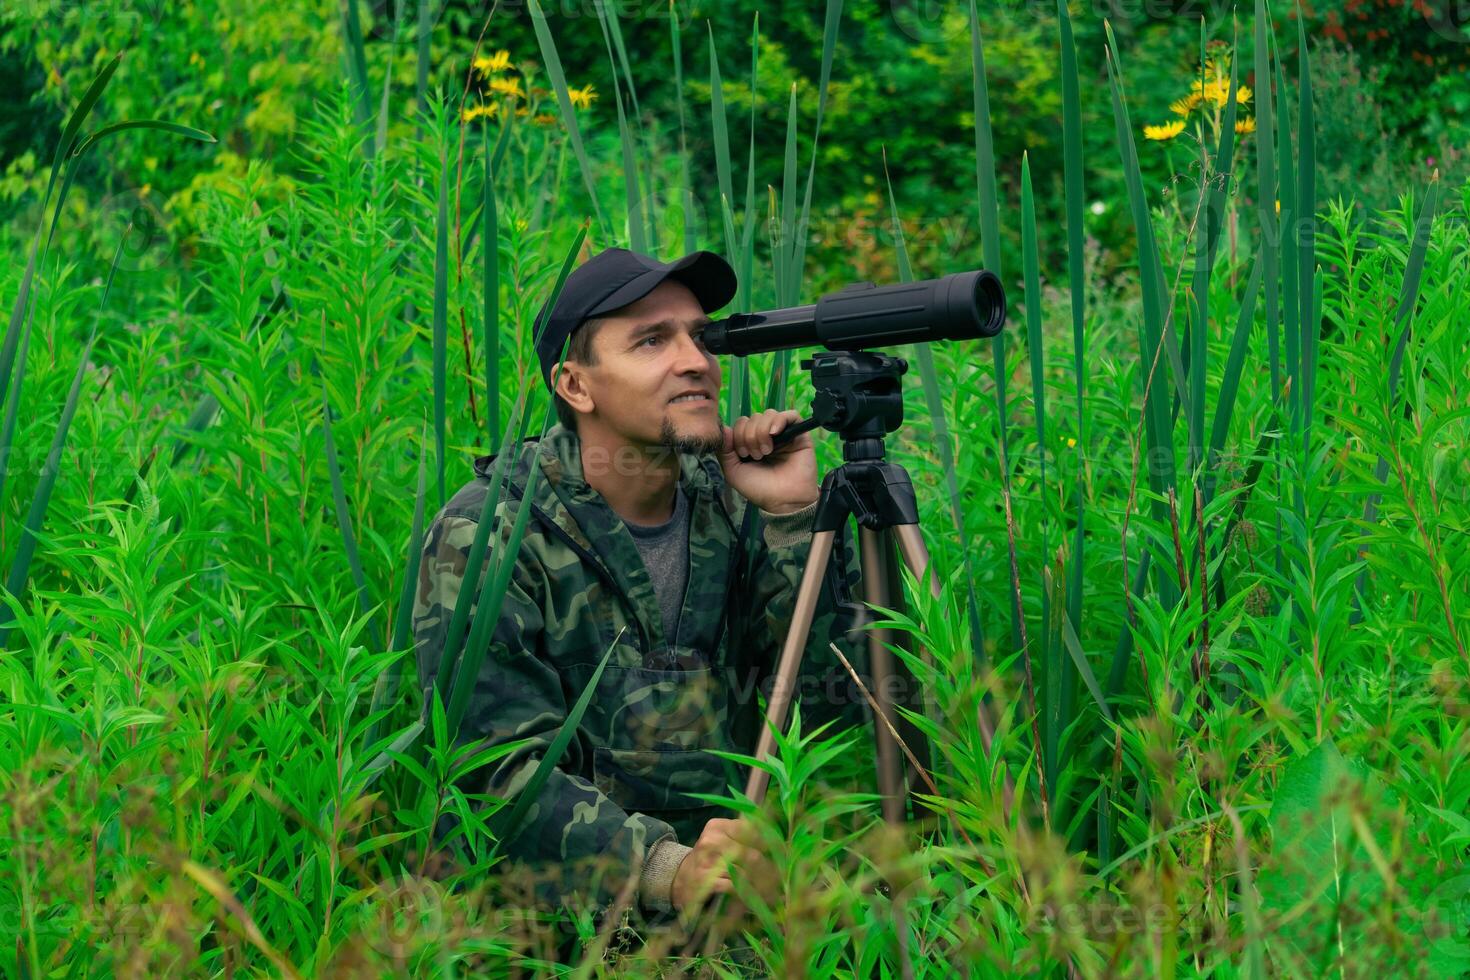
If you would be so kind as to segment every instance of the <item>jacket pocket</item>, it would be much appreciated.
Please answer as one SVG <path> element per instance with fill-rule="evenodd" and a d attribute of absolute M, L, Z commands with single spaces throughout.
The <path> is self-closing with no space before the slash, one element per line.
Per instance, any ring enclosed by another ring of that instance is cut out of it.
<path fill-rule="evenodd" d="M 720 672 L 707 667 L 689 670 L 663 670 L 638 667 L 607 667 L 600 678 L 586 724 L 596 743 L 618 752 L 667 752 L 729 747 L 727 695 Z"/>

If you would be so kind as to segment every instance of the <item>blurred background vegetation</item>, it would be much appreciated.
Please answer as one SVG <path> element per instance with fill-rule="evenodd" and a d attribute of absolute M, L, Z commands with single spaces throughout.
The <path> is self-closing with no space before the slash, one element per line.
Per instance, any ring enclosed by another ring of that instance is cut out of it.
<path fill-rule="evenodd" d="M 248 160 L 259 162 L 268 200 L 289 197 L 301 164 L 292 151 L 315 102 L 337 91 L 345 74 L 339 0 L 301 0 L 291 3 L 15 0 L 0 11 L 0 80 L 9 96 L 0 108 L 0 227 L 33 229 L 36 208 L 60 121 L 101 65 L 123 48 L 133 48 L 108 89 L 103 118 L 166 118 L 207 129 L 220 139 L 214 145 L 123 135 L 79 177 L 61 234 L 107 234 L 88 214 L 121 195 L 165 224 L 185 266 L 196 255 L 204 189 L 244 175 Z M 823 178 L 812 211 L 810 297 L 858 277 L 891 282 L 897 275 L 882 189 L 886 155 L 917 276 L 934 275 L 978 263 L 979 224 L 975 209 L 972 74 L 966 4 L 925 2 L 853 4 L 844 12 L 817 164 Z M 1435 167 L 1455 185 L 1470 167 L 1470 38 L 1451 19 L 1451 0 L 1327 0 L 1303 8 L 1316 79 L 1320 201 L 1348 198 L 1366 215 L 1425 185 Z M 758 17 L 756 0 L 617 0 L 651 159 L 674 159 L 680 136 L 672 64 L 670 16 L 681 30 L 688 158 L 694 188 L 717 186 L 710 115 L 710 48 L 718 49 L 735 156 L 740 159 L 752 126 L 764 146 L 781 140 L 792 87 L 802 120 L 815 118 L 823 25 L 819 6 L 792 6 Z M 1111 129 L 1103 51 L 1105 17 L 1127 50 L 1135 123 L 1164 122 L 1201 63 L 1201 36 L 1229 37 L 1231 8 L 1221 2 L 1073 3 L 1082 97 L 1095 273 L 1128 273 L 1133 236 Z M 1030 153 L 1043 267 L 1064 266 L 1059 64 L 1051 3 L 1000 2 L 981 7 L 1001 200 L 1016 206 L 1023 150 Z M 426 87 L 459 97 L 482 29 L 482 54 L 507 51 L 529 102 L 549 89 L 524 0 L 450 0 L 433 8 Z M 585 128 L 593 160 L 619 160 L 609 49 L 592 6 L 564 1 L 547 9 L 570 85 L 591 88 Z M 395 131 L 413 130 L 418 22 L 394 29 L 393 0 L 373 0 L 360 6 L 370 78 L 391 61 Z M 1188 143 L 1142 143 L 1140 163 L 1151 182 L 1190 168 Z M 766 186 L 780 186 L 779 155 L 757 158 L 756 207 L 766 208 Z M 586 197 L 573 165 L 540 193 Z M 1294 10 L 1284 10 L 1283 55 L 1288 74 L 1296 73 Z M 1243 83 L 1255 89 L 1250 30 L 1239 41 Z M 813 127 L 804 122 L 797 134 L 799 160 L 810 160 Z M 719 240 L 717 212 L 699 215 L 709 230 L 700 240 Z M 1019 254 L 1019 230 L 1010 223 L 1002 253 Z M 758 78 L 749 77 L 752 34 L 759 47 Z M 607 172 L 610 198 L 621 193 L 621 176 Z M 98 246 L 66 253 L 108 255 Z"/>

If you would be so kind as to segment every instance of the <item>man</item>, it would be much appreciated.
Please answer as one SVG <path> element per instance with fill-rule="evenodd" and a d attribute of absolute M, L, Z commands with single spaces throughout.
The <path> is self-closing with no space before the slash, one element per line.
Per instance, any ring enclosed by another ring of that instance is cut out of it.
<path fill-rule="evenodd" d="M 507 799 L 524 787 L 608 648 L 613 651 L 580 726 L 520 831 L 502 851 L 541 870 L 536 896 L 562 906 L 578 898 L 603 911 L 633 882 L 638 909 L 665 916 L 730 887 L 726 860 L 756 860 L 735 841 L 742 826 L 693 794 L 725 794 L 744 785 L 745 772 L 707 749 L 752 753 L 761 722 L 755 691 L 772 678 L 807 554 L 818 489 L 814 444 L 806 433 L 776 450 L 772 438 L 800 416 L 772 410 L 724 425 L 720 417 L 721 365 L 701 344 L 701 327 L 736 294 L 736 276 L 724 259 L 703 250 L 669 263 L 613 247 L 591 258 L 568 277 L 555 308 L 540 311 L 535 330 L 543 378 L 553 393 L 560 424 L 520 448 L 495 514 L 502 542 L 528 495 L 532 514 L 459 738 L 497 745 L 529 740 L 493 764 L 484 791 Z M 445 504 L 428 529 L 413 618 L 421 688 L 429 695 L 494 467 L 493 456 L 475 462 L 476 478 Z M 827 643 L 844 640 L 846 625 L 833 590 L 825 587 L 803 661 L 803 718 L 860 722 L 862 708 Z M 741 527 L 750 504 L 759 510 L 754 532 L 742 549 Z M 855 568 L 846 554 L 837 566 L 851 588 Z M 843 650 L 861 671 L 857 643 Z"/>

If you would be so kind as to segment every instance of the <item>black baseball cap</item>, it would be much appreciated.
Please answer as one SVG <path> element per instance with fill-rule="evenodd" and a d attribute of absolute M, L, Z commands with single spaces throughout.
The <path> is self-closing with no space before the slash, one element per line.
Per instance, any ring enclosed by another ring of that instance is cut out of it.
<path fill-rule="evenodd" d="M 734 269 L 719 255 L 703 249 L 668 263 L 624 248 L 606 248 L 569 273 L 553 309 L 548 301 L 537 315 L 533 334 L 543 377 L 550 390 L 552 376 L 568 337 L 588 318 L 610 313 L 642 298 L 667 279 L 679 281 L 691 290 L 707 315 L 729 303 L 738 289 Z"/>

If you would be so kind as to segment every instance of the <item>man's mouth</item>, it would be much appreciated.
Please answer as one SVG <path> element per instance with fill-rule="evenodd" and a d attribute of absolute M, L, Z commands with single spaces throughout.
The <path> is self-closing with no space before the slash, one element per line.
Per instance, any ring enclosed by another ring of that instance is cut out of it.
<path fill-rule="evenodd" d="M 711 403 L 711 397 L 704 393 L 688 393 L 676 397 L 670 400 L 670 404 L 693 403 Z"/>

